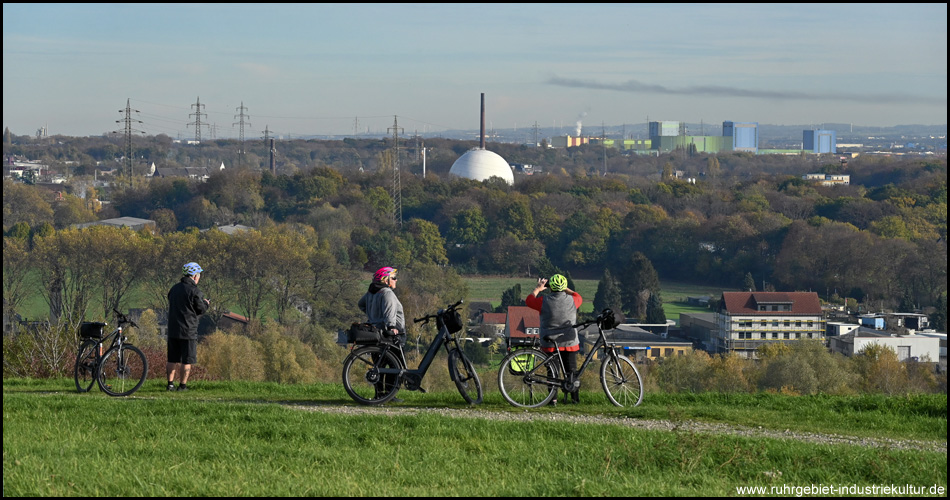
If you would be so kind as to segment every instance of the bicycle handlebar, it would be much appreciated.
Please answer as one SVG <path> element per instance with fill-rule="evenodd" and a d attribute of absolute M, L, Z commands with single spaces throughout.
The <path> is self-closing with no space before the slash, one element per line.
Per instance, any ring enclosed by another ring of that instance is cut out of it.
<path fill-rule="evenodd" d="M 138 325 L 127 316 L 121 313 L 113 307 L 113 311 L 116 315 L 117 321 L 120 326 L 123 324 L 128 324 L 134 327 L 138 328 Z"/>
<path fill-rule="evenodd" d="M 427 322 L 432 319 L 438 317 L 439 314 L 450 311 L 454 311 L 457 307 L 463 303 L 463 299 L 459 299 L 455 304 L 450 305 L 434 314 L 427 315 L 423 317 L 413 319 L 413 323 L 418 323 L 423 321 Z"/>

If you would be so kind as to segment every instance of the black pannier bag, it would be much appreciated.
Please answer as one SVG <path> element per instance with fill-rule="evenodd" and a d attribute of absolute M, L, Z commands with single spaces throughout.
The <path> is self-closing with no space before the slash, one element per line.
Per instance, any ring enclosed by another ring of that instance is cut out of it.
<path fill-rule="evenodd" d="M 443 312 L 441 318 L 450 333 L 455 333 L 463 329 L 463 325 L 462 320 L 460 314 L 455 310 Z"/>
<path fill-rule="evenodd" d="M 108 324 L 100 322 L 84 322 L 80 324 L 79 335 L 81 338 L 102 339 L 104 335 L 103 333 L 104 327 Z"/>
<path fill-rule="evenodd" d="M 370 323 L 352 323 L 347 336 L 347 342 L 360 345 L 367 344 L 376 344 L 380 342 L 381 338 L 381 334 L 380 330 Z"/>

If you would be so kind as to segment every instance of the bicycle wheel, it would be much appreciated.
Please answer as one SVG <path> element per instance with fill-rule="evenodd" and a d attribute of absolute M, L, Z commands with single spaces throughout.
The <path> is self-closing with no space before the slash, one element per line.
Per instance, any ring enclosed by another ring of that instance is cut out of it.
<path fill-rule="evenodd" d="M 518 407 L 534 408 L 548 404 L 557 394 L 559 383 L 557 376 L 559 372 L 557 365 L 557 358 L 534 349 L 523 349 L 512 352 L 504 358 L 499 367 L 498 376 L 498 385 L 504 399 L 512 405 Z M 543 381 L 553 381 L 557 383 L 549 385 Z"/>
<path fill-rule="evenodd" d="M 643 383 L 639 372 L 632 361 L 623 355 L 615 354 L 609 354 L 602 364 L 600 376 L 603 388 L 609 401 L 617 407 L 637 406 L 642 402 L 643 394 Z"/>
<path fill-rule="evenodd" d="M 483 393 L 478 375 L 469 359 L 459 349 L 452 349 L 449 355 L 448 364 L 450 372 L 450 376 L 454 382 L 462 396 L 469 404 L 478 404 L 482 403 Z"/>
<path fill-rule="evenodd" d="M 88 392 L 92 387 L 96 379 L 96 352 L 98 344 L 95 340 L 86 340 L 81 343 L 74 367 L 74 378 L 77 390 L 81 393 Z"/>
<path fill-rule="evenodd" d="M 141 387 L 147 377 L 148 365 L 145 355 L 135 346 L 126 344 L 112 347 L 103 357 L 99 367 L 97 381 L 101 390 L 111 396 L 126 396 L 132 394 Z"/>
<path fill-rule="evenodd" d="M 389 351 L 384 352 L 380 346 L 367 346 L 352 351 L 344 361 L 342 377 L 344 388 L 351 398 L 359 404 L 368 405 L 376 405 L 386 403 L 394 397 L 399 388 L 398 375 L 381 375 L 376 368 L 399 368 L 400 364 L 396 357 Z"/>

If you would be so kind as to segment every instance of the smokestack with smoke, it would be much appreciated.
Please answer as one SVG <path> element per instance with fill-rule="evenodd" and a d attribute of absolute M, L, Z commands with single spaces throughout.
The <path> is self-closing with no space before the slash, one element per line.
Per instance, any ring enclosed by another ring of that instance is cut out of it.
<path fill-rule="evenodd" d="M 587 116 L 587 112 L 582 112 L 579 116 L 576 122 L 575 135 L 576 137 L 580 137 L 582 129 L 582 119 Z"/>

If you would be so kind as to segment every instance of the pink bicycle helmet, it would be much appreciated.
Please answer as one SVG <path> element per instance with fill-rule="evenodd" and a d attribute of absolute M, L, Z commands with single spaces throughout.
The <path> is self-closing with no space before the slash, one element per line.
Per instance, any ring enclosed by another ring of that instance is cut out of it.
<path fill-rule="evenodd" d="M 377 282 L 382 282 L 386 277 L 392 278 L 396 278 L 397 269 L 390 267 L 382 267 L 374 273 L 373 280 Z"/>

